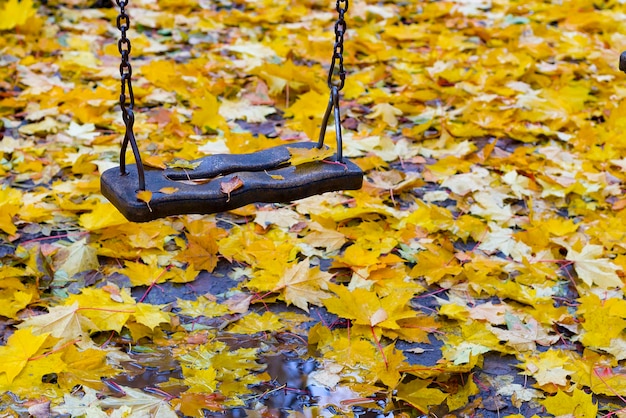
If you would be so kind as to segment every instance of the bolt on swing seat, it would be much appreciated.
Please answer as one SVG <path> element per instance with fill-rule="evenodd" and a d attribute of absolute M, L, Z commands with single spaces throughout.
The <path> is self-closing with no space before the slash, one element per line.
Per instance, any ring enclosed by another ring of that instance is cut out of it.
<path fill-rule="evenodd" d="M 122 79 L 120 101 L 126 131 L 120 153 L 120 167 L 107 170 L 101 176 L 101 192 L 127 219 L 137 222 L 144 222 L 172 215 L 217 213 L 234 209 L 252 203 L 273 203 L 288 202 L 317 194 L 332 191 L 361 189 L 364 174 L 357 165 L 343 158 L 339 100 L 339 91 L 343 88 L 345 77 L 343 66 L 343 38 L 346 28 L 344 15 L 348 7 L 348 0 L 337 0 L 338 19 L 335 25 L 335 40 L 333 57 L 328 76 L 330 98 L 323 118 L 318 142 L 305 142 L 291 143 L 248 154 L 223 154 L 208 156 L 191 162 L 189 166 L 194 168 L 169 168 L 161 170 L 143 166 L 133 129 L 134 121 L 134 99 L 131 82 L 132 69 L 129 60 L 131 46 L 126 34 L 130 20 L 124 9 L 129 0 L 116 0 L 120 10 L 117 20 L 117 25 L 122 34 L 117 46 L 123 59 L 119 69 Z M 326 160 L 308 162 L 295 166 L 290 164 L 291 156 L 290 149 L 328 149 L 324 144 L 326 129 L 331 113 L 333 113 L 337 142 L 336 154 Z M 124 158 L 129 143 L 137 163 L 127 165 Z M 138 191 L 151 191 L 149 202 L 138 199 Z M 337 62 L 340 82 L 332 83 Z M 126 89 L 131 103 L 126 104 Z"/>

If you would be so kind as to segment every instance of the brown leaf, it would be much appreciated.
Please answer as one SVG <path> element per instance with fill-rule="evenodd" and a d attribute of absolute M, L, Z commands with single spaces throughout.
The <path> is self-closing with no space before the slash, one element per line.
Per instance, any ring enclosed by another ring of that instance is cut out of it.
<path fill-rule="evenodd" d="M 244 185 L 243 181 L 237 176 L 233 176 L 230 180 L 222 182 L 220 185 L 220 189 L 222 193 L 224 193 L 228 195 L 228 197 L 227 201 L 230 201 L 230 194 L 234 191 L 244 186 Z"/>

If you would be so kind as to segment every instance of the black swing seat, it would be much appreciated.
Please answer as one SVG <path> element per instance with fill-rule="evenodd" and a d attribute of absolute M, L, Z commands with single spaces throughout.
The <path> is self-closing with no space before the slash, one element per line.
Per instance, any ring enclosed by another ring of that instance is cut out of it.
<path fill-rule="evenodd" d="M 110 168 L 101 175 L 101 192 L 129 221 L 144 222 L 172 215 L 193 214 L 206 214 L 228 211 L 252 203 L 271 203 L 288 202 L 317 194 L 332 191 L 361 189 L 364 174 L 357 165 L 346 159 L 338 163 L 335 157 L 329 160 L 308 162 L 297 166 L 290 165 L 291 154 L 287 148 L 314 148 L 318 144 L 311 142 L 287 144 L 248 154 L 221 154 L 205 157 L 192 162 L 193 169 L 168 168 L 161 170 L 146 167 L 144 171 L 146 190 L 153 192 L 149 204 L 137 198 L 138 172 L 136 164 L 126 165 L 126 173 L 122 175 L 119 168 Z M 240 185 L 229 193 L 225 192 L 222 185 L 236 184 Z"/>

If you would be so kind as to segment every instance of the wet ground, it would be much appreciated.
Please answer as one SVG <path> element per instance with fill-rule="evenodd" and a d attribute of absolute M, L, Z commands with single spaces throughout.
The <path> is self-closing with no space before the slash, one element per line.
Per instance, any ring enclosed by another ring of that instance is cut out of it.
<path fill-rule="evenodd" d="M 230 417 L 234 418 L 250 416 L 285 417 L 295 411 L 301 412 L 300 416 L 335 416 L 349 412 L 355 416 L 367 418 L 393 417 L 398 415 L 416 417 L 422 416 L 441 417 L 447 416 L 500 417 L 516 414 L 530 416 L 543 413 L 540 408 L 530 408 L 526 402 L 520 408 L 514 407 L 510 396 L 498 395 L 498 388 L 492 383 L 503 380 L 529 387 L 533 383 L 518 374 L 517 361 L 514 357 L 488 353 L 484 355 L 483 367 L 475 373 L 456 376 L 458 380 L 473 379 L 482 392 L 470 399 L 465 411 L 450 412 L 445 405 L 432 408 L 427 416 L 404 404 L 390 405 L 384 395 L 366 404 L 357 403 L 352 405 L 351 400 L 360 397 L 346 387 L 339 386 L 332 391 L 310 383 L 309 375 L 318 368 L 315 360 L 307 356 L 306 335 L 294 336 L 282 336 L 273 342 L 278 345 L 257 361 L 267 365 L 266 372 L 271 376 L 271 380 L 254 388 L 257 395 L 251 404 L 241 408 L 234 408 L 220 413 L 207 411 L 205 417 Z M 133 289 L 133 296 L 138 299 L 144 296 L 144 302 L 156 304 L 168 304 L 180 299 L 195 300 L 199 295 L 212 294 L 219 300 L 224 298 L 226 293 L 236 287 L 237 282 L 228 278 L 227 273 L 234 267 L 222 261 L 213 273 L 202 272 L 195 281 L 185 284 L 165 283 L 153 288 L 145 295 L 147 288 L 138 287 Z M 140 349 L 129 353 L 136 361 L 124 366 L 135 372 L 121 375 L 107 382 L 111 392 L 115 393 L 116 385 L 152 390 L 158 393 L 157 385 L 173 378 L 182 378 L 181 366 L 165 350 L 144 352 Z M 396 347 L 403 350 L 409 364 L 427 367 L 434 366 L 441 357 L 441 342 L 431 335 L 429 344 L 397 341 Z M 338 318 L 321 307 L 312 307 L 309 314 L 312 320 L 303 326 L 308 328 L 321 321 L 327 324 L 337 323 Z M 276 313 L 288 311 L 305 313 L 294 307 L 288 307 L 281 303 L 272 303 L 263 307 Z M 261 340 L 243 336 L 239 343 L 230 340 L 228 344 L 251 347 Z M 435 308 L 435 300 L 420 299 L 419 304 L 423 309 L 430 310 Z M 122 286 L 128 286 L 127 279 L 123 275 L 108 279 Z M 329 405 L 313 413 L 310 408 L 318 405 Z M 259 405 L 263 405 L 264 415 L 256 415 Z M 216 319 L 207 319 L 203 325 L 211 326 Z"/>

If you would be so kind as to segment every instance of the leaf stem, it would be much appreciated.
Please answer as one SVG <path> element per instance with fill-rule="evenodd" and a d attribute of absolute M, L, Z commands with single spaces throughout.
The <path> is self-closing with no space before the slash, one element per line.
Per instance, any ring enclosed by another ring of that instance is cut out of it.
<path fill-rule="evenodd" d="M 170 270 L 171 266 L 167 266 L 151 283 L 146 290 L 138 302 L 141 303 L 143 302 L 153 287 L 157 286 L 157 282 L 164 274 Z"/>
<path fill-rule="evenodd" d="M 598 368 L 594 366 L 593 370 L 594 374 L 602 381 L 616 397 L 626 404 L 626 399 L 619 394 L 614 388 L 610 386 L 598 372 Z"/>
<path fill-rule="evenodd" d="M 374 326 L 370 326 L 371 331 L 377 347 L 383 358 L 384 364 L 385 364 L 385 368 L 388 369 L 389 365 L 388 361 L 378 338 L 376 335 L 375 331 Z"/>
<path fill-rule="evenodd" d="M 79 339 L 75 339 L 71 341 L 70 341 L 55 349 L 43 354 L 29 358 L 28 361 L 32 361 L 41 359 L 60 351 L 64 349 L 68 346 L 72 345 L 81 340 Z"/>

